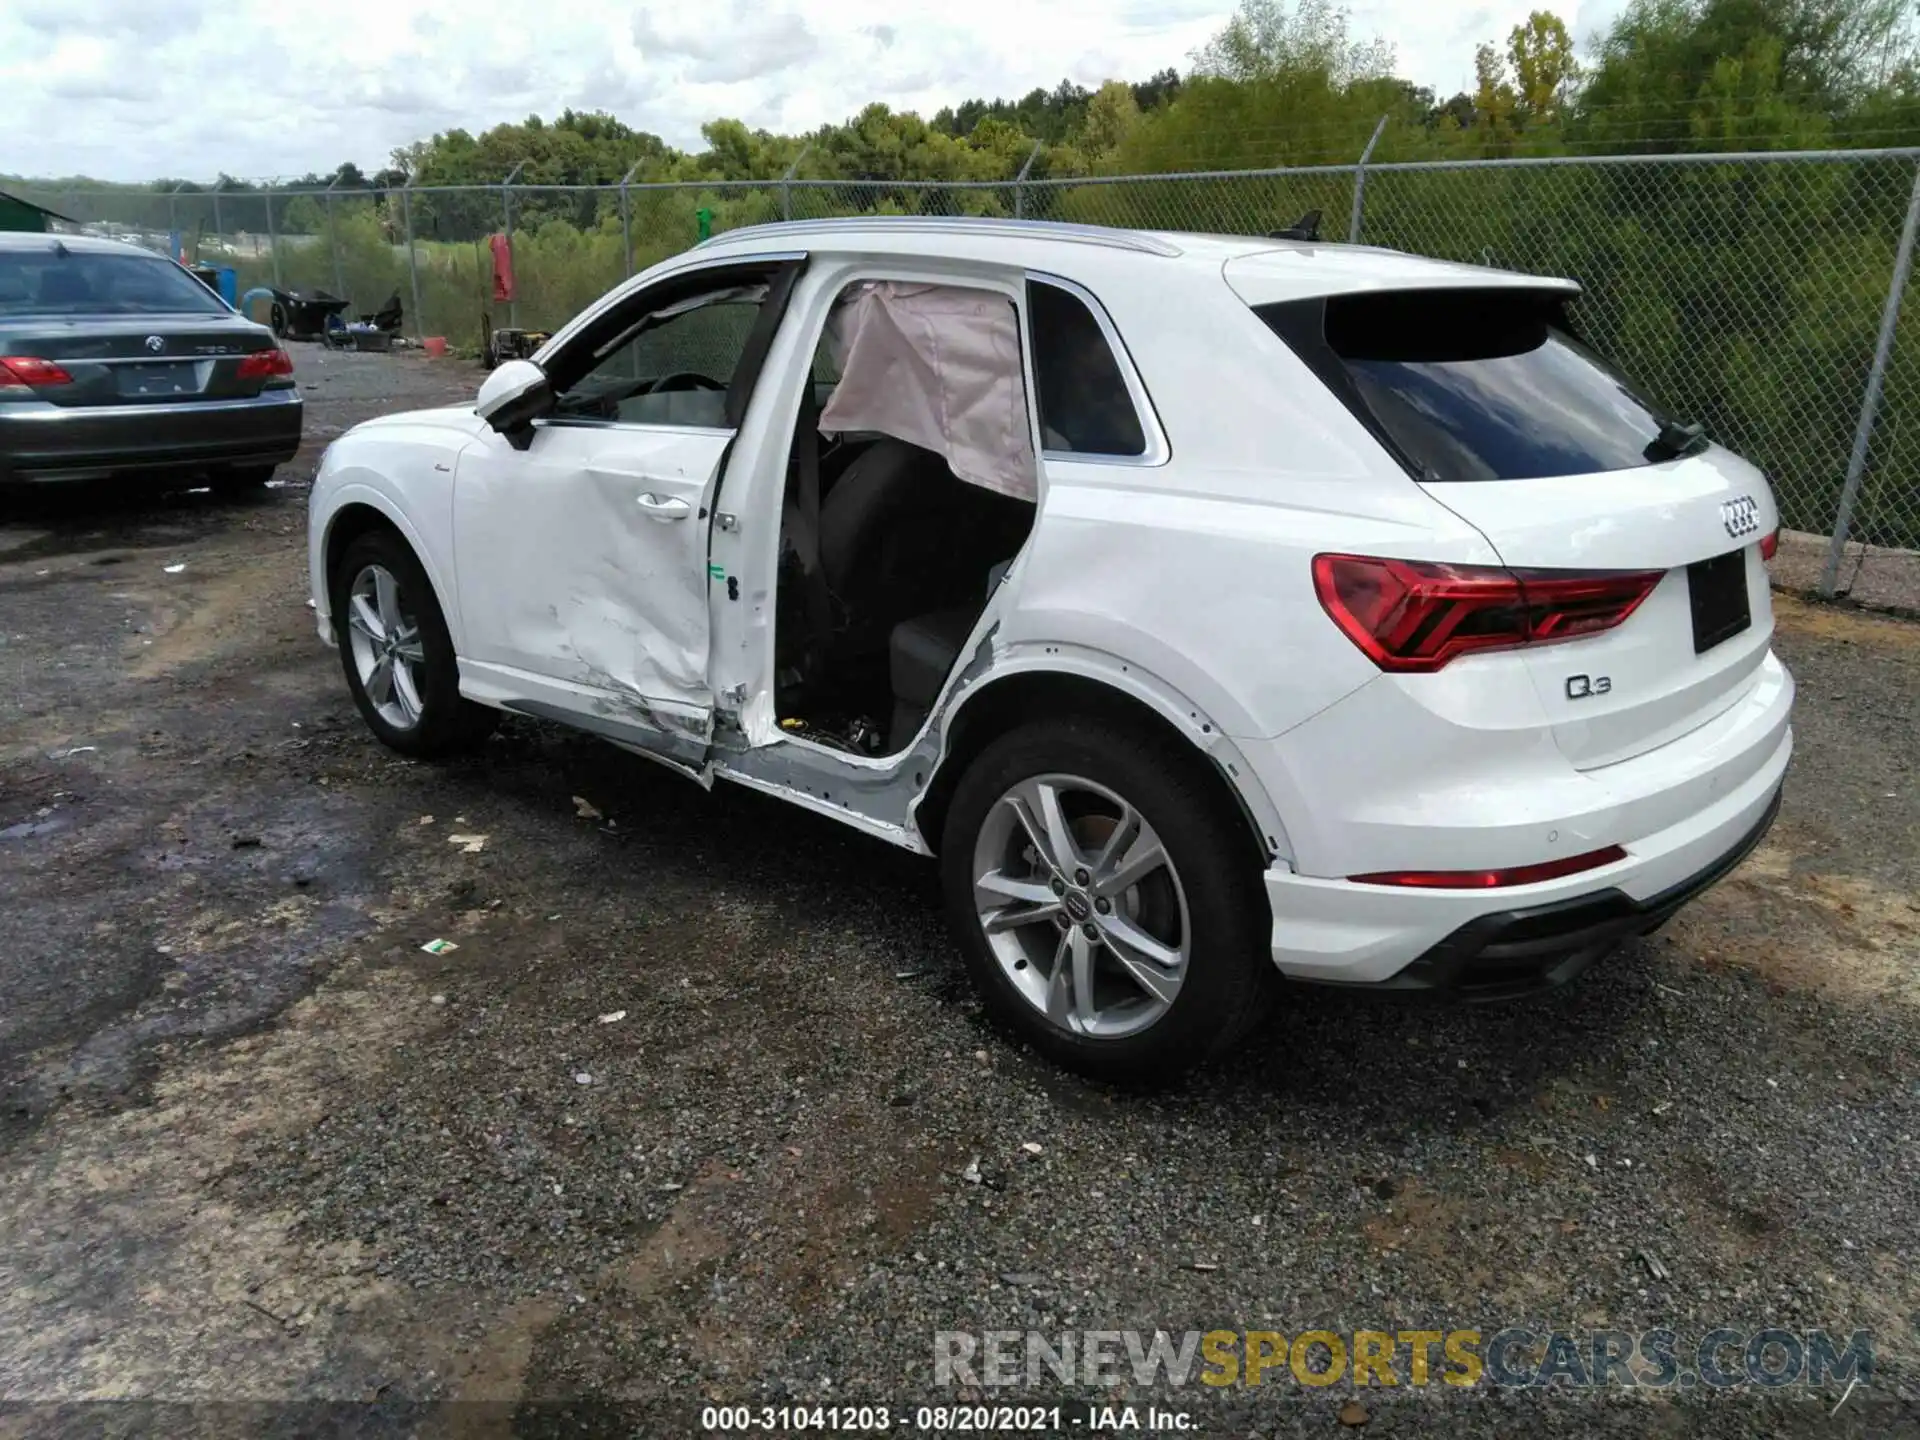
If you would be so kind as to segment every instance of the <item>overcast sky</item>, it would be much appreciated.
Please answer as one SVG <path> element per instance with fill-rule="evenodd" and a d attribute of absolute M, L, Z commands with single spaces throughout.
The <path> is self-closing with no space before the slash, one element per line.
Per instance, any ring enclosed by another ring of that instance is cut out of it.
<path fill-rule="evenodd" d="M 1235 7 L 1215 0 L 657 0 L 558 0 L 491 5 L 470 0 L 327 0 L 297 5 L 261 0 L 0 0 L 0 87 L 10 119 L 0 129 L 0 172 L 121 179 L 291 176 L 353 160 L 371 172 L 398 146 L 457 125 L 475 132 L 534 113 L 603 108 L 684 148 L 698 148 L 700 122 L 721 115 L 788 132 L 845 118 L 871 99 L 925 114 L 969 97 L 1017 97 L 1037 85 L 1142 78 L 1170 64 L 1186 72 L 1191 52 L 1219 29 Z M 1354 33 L 1380 33 L 1396 44 L 1399 72 L 1444 94 L 1471 87 L 1474 44 L 1503 35 L 1541 0 L 1354 0 Z M 1576 0 L 1559 8 L 1582 43 L 1624 0 Z"/>

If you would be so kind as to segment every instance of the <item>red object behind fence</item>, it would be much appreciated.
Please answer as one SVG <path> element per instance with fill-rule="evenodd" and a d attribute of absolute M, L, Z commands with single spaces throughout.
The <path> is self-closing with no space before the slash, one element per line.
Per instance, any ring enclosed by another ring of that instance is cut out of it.
<path fill-rule="evenodd" d="M 493 300 L 512 302 L 515 298 L 515 283 L 510 239 L 503 233 L 495 233 L 490 238 L 493 266 Z"/>

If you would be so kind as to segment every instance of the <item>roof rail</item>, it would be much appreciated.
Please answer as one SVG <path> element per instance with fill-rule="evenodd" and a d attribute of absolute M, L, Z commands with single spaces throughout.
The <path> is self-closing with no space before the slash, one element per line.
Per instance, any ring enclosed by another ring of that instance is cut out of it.
<path fill-rule="evenodd" d="M 1138 231 L 1066 222 L 980 217 L 906 216 L 850 216 L 821 219 L 771 222 L 724 231 L 701 242 L 694 248 L 705 249 L 747 237 L 771 239 L 842 233 L 855 229 L 953 235 L 998 235 L 1094 245 L 1165 257 L 1178 257 L 1181 248 L 1162 237 Z"/>

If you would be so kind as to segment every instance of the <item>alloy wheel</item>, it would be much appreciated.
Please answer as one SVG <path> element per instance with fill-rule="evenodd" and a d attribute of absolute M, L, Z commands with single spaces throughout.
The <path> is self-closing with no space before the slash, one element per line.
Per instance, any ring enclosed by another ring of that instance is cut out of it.
<path fill-rule="evenodd" d="M 361 686 L 381 719 L 397 730 L 410 730 L 419 724 L 423 709 L 425 655 L 419 625 L 395 576 L 386 567 L 371 563 L 356 573 L 348 594 L 348 622 L 352 655 Z"/>
<path fill-rule="evenodd" d="M 1135 807 L 1106 786 L 1066 773 L 1032 776 L 1007 790 L 992 807 L 978 833 L 973 864 L 975 909 L 989 947 L 1014 989 L 1056 1027 L 1075 1035 L 1108 1040 L 1139 1032 L 1158 1021 L 1175 1001 L 1187 974 L 1192 939 L 1186 897 L 1178 874 L 1160 838 Z"/>

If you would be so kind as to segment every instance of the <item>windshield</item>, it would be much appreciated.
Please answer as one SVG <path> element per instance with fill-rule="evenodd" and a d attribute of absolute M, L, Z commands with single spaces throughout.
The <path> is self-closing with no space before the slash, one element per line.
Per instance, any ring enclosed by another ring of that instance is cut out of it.
<path fill-rule="evenodd" d="M 180 266 L 160 256 L 49 250 L 0 251 L 0 315 L 115 315 L 224 313 L 226 308 L 217 296 Z"/>
<path fill-rule="evenodd" d="M 1620 374 L 1565 329 L 1562 299 L 1554 292 L 1504 289 L 1372 293 L 1259 308 L 1262 318 L 1314 367 L 1347 405 L 1423 481 L 1479 481 L 1542 478 L 1619 470 L 1651 464 L 1649 448 L 1662 433 L 1664 419 Z"/>

